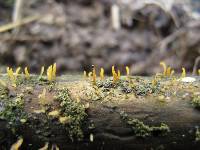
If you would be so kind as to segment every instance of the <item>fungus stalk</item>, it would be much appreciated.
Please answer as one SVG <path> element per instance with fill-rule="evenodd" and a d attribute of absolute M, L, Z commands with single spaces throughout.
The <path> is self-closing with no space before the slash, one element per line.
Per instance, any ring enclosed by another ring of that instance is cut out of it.
<path fill-rule="evenodd" d="M 163 68 L 163 75 L 166 76 L 167 74 L 167 67 L 165 63 L 164 62 L 160 62 L 160 64 Z"/>
<path fill-rule="evenodd" d="M 13 69 L 8 67 L 7 68 L 7 74 L 11 81 L 15 81 L 15 77 L 13 71 Z"/>
<path fill-rule="evenodd" d="M 131 79 L 130 78 L 130 70 L 128 66 L 126 66 L 126 72 L 127 80 Z"/>
<path fill-rule="evenodd" d="M 175 72 L 176 71 L 172 70 L 171 71 L 170 75 L 173 76 Z"/>
<path fill-rule="evenodd" d="M 56 63 L 54 63 L 54 64 L 49 66 L 47 70 L 47 77 L 49 81 L 54 81 L 56 76 Z"/>
<path fill-rule="evenodd" d="M 11 81 L 13 82 L 13 86 L 17 87 L 16 86 L 16 81 L 18 76 L 21 69 L 21 67 L 19 67 L 17 68 L 15 73 L 14 73 L 12 68 L 7 67 L 7 74 Z"/>
<path fill-rule="evenodd" d="M 42 66 L 41 69 L 39 77 L 41 78 L 43 76 L 44 70 L 44 66 Z"/>
<path fill-rule="evenodd" d="M 104 80 L 104 69 L 102 67 L 100 70 L 100 79 L 103 80 Z"/>
<path fill-rule="evenodd" d="M 182 72 L 181 76 L 182 78 L 186 77 L 186 71 L 184 67 L 182 67 Z"/>
<path fill-rule="evenodd" d="M 112 66 L 112 71 L 113 79 L 113 83 L 114 83 L 118 80 L 118 76 L 115 70 L 115 68 L 116 67 Z"/>
<path fill-rule="evenodd" d="M 92 72 L 89 72 L 88 75 L 89 78 L 92 78 Z"/>
<path fill-rule="evenodd" d="M 169 76 L 171 75 L 171 67 L 169 67 L 168 66 L 166 75 Z"/>
<path fill-rule="evenodd" d="M 93 85 L 96 85 L 96 68 L 93 64 L 92 66 L 92 79 Z"/>
<path fill-rule="evenodd" d="M 200 69 L 198 69 L 198 74 L 200 77 Z"/>
<path fill-rule="evenodd" d="M 27 67 L 26 66 L 24 70 L 26 79 L 29 79 L 30 78 L 30 74 Z"/>
<path fill-rule="evenodd" d="M 85 70 L 83 73 L 84 78 L 87 78 L 87 72 Z"/>

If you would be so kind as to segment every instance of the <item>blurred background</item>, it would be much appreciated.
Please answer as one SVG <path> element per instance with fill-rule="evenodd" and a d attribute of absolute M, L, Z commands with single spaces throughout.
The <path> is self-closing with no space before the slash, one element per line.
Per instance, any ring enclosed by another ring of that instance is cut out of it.
<path fill-rule="evenodd" d="M 125 72 L 124 66 L 130 66 L 132 74 L 143 75 L 149 75 L 154 74 L 162 69 L 159 65 L 159 61 L 164 61 L 178 72 L 181 72 L 181 67 L 185 67 L 187 71 L 193 72 L 194 64 L 198 69 L 198 65 L 200 50 L 200 0 L 0 0 L 0 65 L 2 70 L 7 66 L 17 67 L 18 66 L 28 66 L 32 72 L 39 72 L 42 65 L 48 66 L 56 61 L 59 73 L 70 72 L 81 72 L 84 70 L 90 70 L 92 64 L 96 65 L 98 68 L 103 67 L 108 75 L 111 71 L 111 66 L 114 65 L 123 72 Z"/>

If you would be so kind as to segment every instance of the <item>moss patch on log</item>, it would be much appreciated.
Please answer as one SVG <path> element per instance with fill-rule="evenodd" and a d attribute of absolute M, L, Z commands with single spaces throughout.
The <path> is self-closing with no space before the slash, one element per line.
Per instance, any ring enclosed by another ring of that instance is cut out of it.
<path fill-rule="evenodd" d="M 73 140 L 74 137 L 79 140 L 81 140 L 83 138 L 84 134 L 82 130 L 82 126 L 86 116 L 85 109 L 85 107 L 81 104 L 71 99 L 68 89 L 64 88 L 60 90 L 58 90 L 57 94 L 58 94 L 56 98 L 59 102 L 60 104 L 61 110 L 64 116 L 66 116 L 70 118 L 69 124 L 66 126 L 69 133 L 70 138 Z"/>
<path fill-rule="evenodd" d="M 124 111 L 121 111 L 120 114 L 121 117 L 124 122 L 129 126 L 130 126 L 133 131 L 134 135 L 137 137 L 144 137 L 142 138 L 155 135 L 157 136 L 160 135 L 158 136 L 163 136 L 167 134 L 167 133 L 171 131 L 170 130 L 169 126 L 164 123 L 160 123 L 162 124 L 159 126 L 152 126 L 146 125 L 141 121 L 137 119 L 130 118 Z"/>

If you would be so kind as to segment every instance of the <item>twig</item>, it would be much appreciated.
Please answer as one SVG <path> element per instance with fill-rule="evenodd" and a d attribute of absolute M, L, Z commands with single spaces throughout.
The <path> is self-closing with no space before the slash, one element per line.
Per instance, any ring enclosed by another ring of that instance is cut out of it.
<path fill-rule="evenodd" d="M 13 23 L 20 21 L 22 19 L 23 11 L 23 6 L 24 0 L 15 0 L 15 2 L 12 19 L 13 19 Z M 19 32 L 19 28 L 15 28 L 13 31 L 14 33 L 18 33 Z"/>
<path fill-rule="evenodd" d="M 42 17 L 40 16 L 32 16 L 28 17 L 16 22 L 7 24 L 2 26 L 0 26 L 0 33 L 5 32 L 7 31 L 15 28 L 29 23 L 39 19 Z"/>

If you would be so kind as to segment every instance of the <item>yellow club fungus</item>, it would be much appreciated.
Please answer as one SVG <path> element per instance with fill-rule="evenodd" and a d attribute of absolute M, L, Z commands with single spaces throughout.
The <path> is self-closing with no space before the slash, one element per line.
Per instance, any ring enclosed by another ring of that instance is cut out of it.
<path fill-rule="evenodd" d="M 118 71 L 118 75 L 117 73 L 118 79 L 120 79 L 121 75 L 121 73 L 119 69 Z"/>
<path fill-rule="evenodd" d="M 92 66 L 92 79 L 93 85 L 96 85 L 96 68 L 93 64 Z"/>
<path fill-rule="evenodd" d="M 19 67 L 17 68 L 15 73 L 14 73 L 12 68 L 7 67 L 7 73 L 9 77 L 11 80 L 15 80 L 19 74 L 19 73 L 21 69 L 21 67 Z"/>
<path fill-rule="evenodd" d="M 12 68 L 7 67 L 7 71 L 8 77 L 9 77 L 11 81 L 15 81 L 15 78 Z"/>
<path fill-rule="evenodd" d="M 88 77 L 91 77 L 92 76 L 92 72 L 89 72 L 88 75 Z"/>
<path fill-rule="evenodd" d="M 171 71 L 170 75 L 173 76 L 175 72 L 176 71 L 172 70 Z"/>
<path fill-rule="evenodd" d="M 53 65 L 52 76 L 53 76 L 53 80 L 54 80 L 56 76 L 56 73 L 57 67 L 55 62 Z"/>
<path fill-rule="evenodd" d="M 12 68 L 7 67 L 7 74 L 10 79 L 13 83 L 13 86 L 16 87 L 16 83 L 17 77 L 18 76 L 21 69 L 20 67 L 17 68 L 15 73 L 14 73 Z"/>
<path fill-rule="evenodd" d="M 23 142 L 23 138 L 19 138 L 16 143 L 15 143 L 11 146 L 10 150 L 19 150 L 19 149 L 21 146 Z"/>
<path fill-rule="evenodd" d="M 54 64 L 49 66 L 47 70 L 47 77 L 49 81 L 51 81 L 55 80 L 56 74 L 56 63 L 54 63 Z"/>
<path fill-rule="evenodd" d="M 16 70 L 15 75 L 16 79 L 17 77 L 18 76 L 21 69 L 21 67 L 18 67 Z"/>
<path fill-rule="evenodd" d="M 182 67 L 182 72 L 181 77 L 183 77 L 181 78 L 186 77 L 186 71 L 184 67 Z"/>
<path fill-rule="evenodd" d="M 29 79 L 30 78 L 30 74 L 27 67 L 26 66 L 24 70 L 26 79 Z"/>
<path fill-rule="evenodd" d="M 167 73 L 167 67 L 165 63 L 164 62 L 160 62 L 160 64 L 163 68 L 163 75 L 165 76 Z"/>
<path fill-rule="evenodd" d="M 200 77 L 200 69 L 198 69 L 198 74 Z"/>
<path fill-rule="evenodd" d="M 118 76 L 115 70 L 115 68 L 116 67 L 112 66 L 112 71 L 113 79 L 113 83 L 114 83 L 118 80 Z"/>
<path fill-rule="evenodd" d="M 49 81 L 52 81 L 53 79 L 52 72 L 53 74 L 53 69 L 52 65 L 48 67 L 47 72 L 47 77 Z"/>
<path fill-rule="evenodd" d="M 37 149 L 40 150 L 48 150 L 49 145 L 48 141 L 46 144 L 45 142 L 45 145 L 41 148 Z"/>
<path fill-rule="evenodd" d="M 168 66 L 166 75 L 169 76 L 171 75 L 171 67 L 169 67 Z"/>
<path fill-rule="evenodd" d="M 44 72 L 44 66 L 42 66 L 41 69 L 39 77 L 43 77 L 42 76 Z"/>
<path fill-rule="evenodd" d="M 126 72 L 127 78 L 130 74 L 130 70 L 128 66 L 126 66 Z"/>
<path fill-rule="evenodd" d="M 100 79 L 103 80 L 104 80 L 104 69 L 102 67 L 100 70 Z"/>
<path fill-rule="evenodd" d="M 83 73 L 84 78 L 87 78 L 87 72 L 85 70 Z"/>

